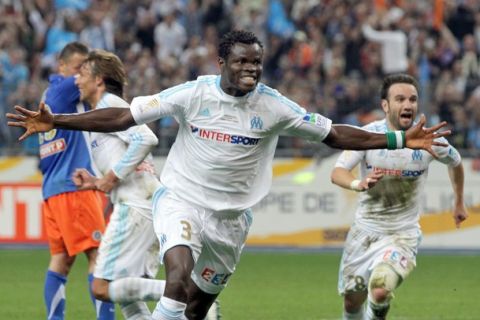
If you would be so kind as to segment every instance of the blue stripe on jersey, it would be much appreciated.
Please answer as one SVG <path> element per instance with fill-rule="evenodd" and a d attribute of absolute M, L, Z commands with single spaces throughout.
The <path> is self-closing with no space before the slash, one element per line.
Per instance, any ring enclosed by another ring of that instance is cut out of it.
<path fill-rule="evenodd" d="M 197 81 L 190 81 L 183 84 L 178 85 L 164 90 L 158 94 L 161 98 L 165 98 L 178 92 L 183 90 L 191 88 L 195 86 Z"/>
<path fill-rule="evenodd" d="M 125 240 L 128 236 L 129 215 L 128 214 L 129 210 L 128 206 L 122 204 L 118 204 L 120 207 L 118 211 L 118 222 L 114 231 L 113 232 L 114 236 L 110 239 L 111 241 L 111 250 L 109 250 L 105 259 L 104 268 L 104 278 L 108 280 L 113 280 L 116 261 L 117 261 L 123 244 Z"/>
<path fill-rule="evenodd" d="M 132 133 L 128 136 L 130 136 L 130 141 L 129 146 L 126 153 L 125 153 L 120 162 L 115 165 L 114 170 L 116 172 L 122 173 L 124 167 L 128 165 L 131 161 L 131 159 L 137 152 L 143 141 L 143 136 L 138 133 Z"/>
<path fill-rule="evenodd" d="M 94 175 L 91 165 L 90 154 L 87 140 L 82 131 L 76 131 L 55 129 L 49 132 L 39 134 L 40 143 L 41 157 L 39 166 L 43 176 L 42 191 L 44 200 L 62 193 L 76 191 L 77 188 L 71 179 L 73 173 L 76 168 L 84 168 Z M 53 113 L 77 113 L 77 106 L 80 96 L 74 77 L 65 77 L 58 75 L 52 75 L 49 79 L 50 83 L 45 95 L 45 103 Z"/>
<path fill-rule="evenodd" d="M 156 210 L 155 210 L 158 199 L 167 191 L 167 188 L 162 186 L 163 187 L 158 188 L 155 192 L 152 199 L 152 204 L 153 204 L 152 209 L 152 213 L 154 220 L 155 218 L 155 216 Z"/>
<path fill-rule="evenodd" d="M 263 84 L 259 84 L 257 87 L 257 92 L 262 95 L 262 94 L 267 95 L 273 97 L 277 99 L 282 103 L 287 106 L 293 111 L 299 114 L 303 114 L 305 113 L 301 107 L 296 103 L 291 100 L 280 94 L 275 90 Z"/>

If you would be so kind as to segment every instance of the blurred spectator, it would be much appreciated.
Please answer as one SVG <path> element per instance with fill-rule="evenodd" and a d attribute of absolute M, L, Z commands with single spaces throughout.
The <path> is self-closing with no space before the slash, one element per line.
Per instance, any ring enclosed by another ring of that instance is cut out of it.
<path fill-rule="evenodd" d="M 243 28 L 255 32 L 265 45 L 263 82 L 295 97 L 309 110 L 316 110 L 334 120 L 360 125 L 376 117 L 378 112 L 377 89 L 384 73 L 407 72 L 418 78 L 421 84 L 420 97 L 430 124 L 447 119 L 453 129 L 452 144 L 480 154 L 480 147 L 474 138 L 479 134 L 480 118 L 477 110 L 480 103 L 480 0 L 442 1 L 444 10 L 439 11 L 435 1 L 380 1 L 308 0 L 302 1 L 280 0 L 112 0 L 0 0 L 0 137 L 1 153 L 10 152 L 28 153 L 14 140 L 18 133 L 5 125 L 4 113 L 17 101 L 33 107 L 37 103 L 30 97 L 37 91 L 42 92 L 46 75 L 50 73 L 58 50 L 71 40 L 80 39 L 93 47 L 113 50 L 124 62 L 130 79 L 125 98 L 153 93 L 204 74 L 218 73 L 217 46 L 219 36 L 233 28 Z M 160 133 L 159 147 L 163 153 L 168 149 L 176 129 L 176 122 L 170 118 L 151 125 Z M 303 145 L 294 138 L 280 141 L 280 146 L 287 150 L 285 154 L 305 155 L 305 150 L 290 151 Z"/>

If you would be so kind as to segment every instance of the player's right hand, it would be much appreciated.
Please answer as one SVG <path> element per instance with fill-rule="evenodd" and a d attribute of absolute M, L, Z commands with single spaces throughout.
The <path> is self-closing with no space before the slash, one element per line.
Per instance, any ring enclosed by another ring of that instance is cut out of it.
<path fill-rule="evenodd" d="M 16 114 L 10 113 L 6 113 L 6 117 L 11 120 L 16 120 L 14 121 L 8 121 L 7 124 L 14 127 L 22 127 L 26 130 L 24 134 L 20 136 L 19 141 L 21 141 L 33 134 L 39 132 L 48 132 L 54 128 L 53 119 L 53 114 L 49 111 L 48 111 L 43 102 L 41 102 L 38 111 L 32 111 L 17 105 L 14 107 L 17 112 Z"/>
<path fill-rule="evenodd" d="M 379 172 L 372 172 L 365 178 L 361 181 L 359 186 L 362 188 L 362 191 L 368 190 L 374 187 L 378 182 L 380 180 L 383 178 L 383 173 Z"/>

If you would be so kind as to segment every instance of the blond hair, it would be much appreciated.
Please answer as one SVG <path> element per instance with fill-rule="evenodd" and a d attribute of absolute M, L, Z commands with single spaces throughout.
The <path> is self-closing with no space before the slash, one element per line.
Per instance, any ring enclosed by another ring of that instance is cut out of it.
<path fill-rule="evenodd" d="M 123 96 L 123 90 L 127 83 L 127 75 L 123 64 L 119 58 L 113 53 L 100 49 L 95 49 L 89 53 L 87 58 L 84 63 L 89 64 L 91 68 L 92 75 L 97 76 L 102 78 L 106 87 L 106 91 L 115 94 L 119 96 Z"/>

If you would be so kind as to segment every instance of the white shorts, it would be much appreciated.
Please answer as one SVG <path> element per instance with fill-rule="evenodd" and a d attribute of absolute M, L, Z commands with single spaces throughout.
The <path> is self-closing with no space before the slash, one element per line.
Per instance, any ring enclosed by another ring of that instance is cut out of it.
<path fill-rule="evenodd" d="M 339 293 L 343 295 L 347 292 L 353 292 L 366 291 L 371 273 L 376 266 L 382 263 L 389 264 L 404 280 L 416 265 L 416 257 L 421 238 L 421 234 L 420 230 L 416 229 L 388 234 L 374 233 L 370 231 L 364 230 L 357 226 L 353 225 L 350 230 L 347 237 L 343 253 L 339 272 L 338 289 Z"/>
<path fill-rule="evenodd" d="M 159 264 L 158 257 L 158 241 L 153 230 L 153 222 L 127 205 L 115 205 L 100 245 L 93 277 L 109 280 L 132 276 L 138 277 L 145 276 L 152 278 L 156 276 Z"/>
<path fill-rule="evenodd" d="M 218 212 L 195 206 L 180 199 L 166 189 L 161 189 L 154 195 L 154 228 L 160 243 L 160 261 L 164 262 L 163 257 L 167 251 L 173 247 L 181 245 L 190 247 L 195 264 L 191 277 L 195 284 L 203 291 L 210 294 L 218 294 L 226 285 L 229 278 L 233 273 L 238 262 L 252 222 L 251 210 L 241 211 Z"/>

